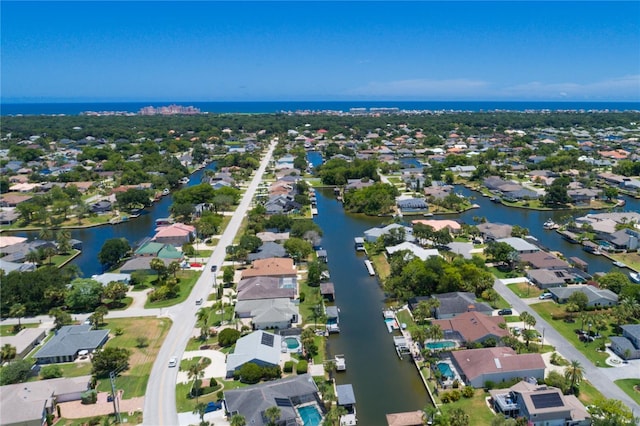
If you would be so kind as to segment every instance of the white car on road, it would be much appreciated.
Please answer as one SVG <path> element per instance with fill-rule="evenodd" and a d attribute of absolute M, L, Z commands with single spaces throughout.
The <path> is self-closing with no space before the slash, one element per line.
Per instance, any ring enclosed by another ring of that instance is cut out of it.
<path fill-rule="evenodd" d="M 173 358 L 170 358 L 168 365 L 171 369 L 171 367 L 176 367 L 177 365 L 177 358 L 175 357 L 171 357 Z"/>

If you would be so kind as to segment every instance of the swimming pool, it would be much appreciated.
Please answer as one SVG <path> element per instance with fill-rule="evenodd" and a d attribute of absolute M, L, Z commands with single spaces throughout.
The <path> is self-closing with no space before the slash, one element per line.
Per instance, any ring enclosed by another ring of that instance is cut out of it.
<path fill-rule="evenodd" d="M 426 343 L 426 347 L 430 349 L 447 349 L 452 348 L 456 346 L 456 343 L 452 341 L 440 341 L 436 342 L 430 342 Z"/>
<path fill-rule="evenodd" d="M 299 414 L 303 421 L 303 426 L 320 426 L 322 423 L 322 416 L 318 409 L 315 405 L 308 405 L 306 406 L 300 407 L 297 409 Z"/>
<path fill-rule="evenodd" d="M 287 337 L 283 339 L 283 340 L 286 344 L 289 351 L 295 351 L 300 348 L 300 341 L 295 337 Z"/>
<path fill-rule="evenodd" d="M 437 364 L 438 371 L 439 370 L 440 371 L 444 379 L 447 379 L 451 380 L 454 378 L 454 374 L 452 370 L 450 365 L 447 363 L 441 362 Z"/>

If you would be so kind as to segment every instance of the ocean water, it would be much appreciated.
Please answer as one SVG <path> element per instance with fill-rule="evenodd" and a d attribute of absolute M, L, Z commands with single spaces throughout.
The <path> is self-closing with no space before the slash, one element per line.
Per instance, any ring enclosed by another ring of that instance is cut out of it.
<path fill-rule="evenodd" d="M 352 108 L 395 108 L 412 111 L 418 110 L 441 111 L 493 111 L 502 110 L 507 111 L 548 110 L 554 111 L 565 110 L 579 110 L 640 111 L 640 102 L 528 102 L 480 101 L 290 101 L 268 102 L 208 102 L 170 101 L 164 102 L 154 101 L 142 102 L 80 103 L 0 103 L 0 115 L 51 115 L 55 114 L 76 115 L 89 111 L 97 112 L 106 111 L 113 111 L 135 113 L 144 107 L 149 106 L 159 107 L 173 104 L 198 107 L 202 112 L 217 113 L 273 113 L 285 111 L 348 111 Z"/>

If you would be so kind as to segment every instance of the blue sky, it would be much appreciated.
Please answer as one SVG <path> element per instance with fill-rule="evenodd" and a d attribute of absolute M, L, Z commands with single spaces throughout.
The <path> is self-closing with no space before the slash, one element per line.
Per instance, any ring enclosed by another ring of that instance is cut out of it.
<path fill-rule="evenodd" d="M 144 101 L 377 100 L 543 100 L 640 101 L 640 2 L 479 1 L 345 2 L 248 2 L 173 2 L 1 1 L 1 92 L 2 102 L 61 101 Z"/>

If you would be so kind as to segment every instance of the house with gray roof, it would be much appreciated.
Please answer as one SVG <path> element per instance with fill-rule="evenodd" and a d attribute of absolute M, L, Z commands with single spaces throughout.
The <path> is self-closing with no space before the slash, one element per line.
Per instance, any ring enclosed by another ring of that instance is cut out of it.
<path fill-rule="evenodd" d="M 270 423 L 265 414 L 268 408 L 276 406 L 280 411 L 279 425 L 290 425 L 303 424 L 297 408 L 302 405 L 314 405 L 323 417 L 325 414 L 324 405 L 319 397 L 317 385 L 309 374 L 302 374 L 288 377 L 238 389 L 224 391 L 224 397 L 227 411 L 231 416 L 238 414 L 245 418 L 247 425 L 256 426 L 265 426 Z"/>
<path fill-rule="evenodd" d="M 527 270 L 527 278 L 536 285 L 539 289 L 548 289 L 554 287 L 558 287 L 565 286 L 575 278 L 574 275 L 565 270 L 535 269 Z"/>
<path fill-rule="evenodd" d="M 0 337 L 0 347 L 8 344 L 16 348 L 16 359 L 23 359 L 29 352 L 44 340 L 46 333 L 46 329 L 40 328 L 24 328 L 15 335 L 11 336 L 6 336 Z"/>
<path fill-rule="evenodd" d="M 600 289 L 590 285 L 572 285 L 565 287 L 558 287 L 548 288 L 548 290 L 552 295 L 553 299 L 558 303 L 566 303 L 571 295 L 577 292 L 582 292 L 587 296 L 588 300 L 587 307 L 604 307 L 617 305 L 618 301 L 618 295 L 607 289 Z"/>
<path fill-rule="evenodd" d="M 511 225 L 496 223 L 487 222 L 485 223 L 481 223 L 476 226 L 481 235 L 484 240 L 488 241 L 492 241 L 504 238 L 510 237 L 513 228 Z"/>
<path fill-rule="evenodd" d="M 621 328 L 623 333 L 621 337 L 617 336 L 610 336 L 611 348 L 614 352 L 625 360 L 634 359 L 640 359 L 640 324 L 628 324 L 626 325 L 622 325 Z"/>
<path fill-rule="evenodd" d="M 237 301 L 246 300 L 269 299 L 278 298 L 284 298 L 295 299 L 297 292 L 297 286 L 295 282 L 289 279 L 282 277 L 259 276 L 242 279 L 237 283 Z"/>
<path fill-rule="evenodd" d="M 259 247 L 255 253 L 250 253 L 247 258 L 248 262 L 253 262 L 254 260 L 270 258 L 277 257 L 286 257 L 287 253 L 283 245 L 279 244 L 275 242 L 265 242 Z"/>
<path fill-rule="evenodd" d="M 389 233 L 393 230 L 404 230 L 405 240 L 410 242 L 416 240 L 413 236 L 413 228 L 405 226 L 395 223 L 382 227 L 375 227 L 364 231 L 364 237 L 366 241 L 370 242 L 374 242 L 380 237 Z"/>
<path fill-rule="evenodd" d="M 91 376 L 82 376 L 71 378 L 60 378 L 7 385 L 0 388 L 2 395 L 0 399 L 0 424 L 7 426 L 41 426 L 47 424 L 47 414 L 55 415 L 56 404 L 71 401 L 80 400 L 82 393 L 89 389 Z"/>
<path fill-rule="evenodd" d="M 245 300 L 239 300 L 235 306 L 235 315 L 240 318 L 251 318 L 252 324 L 254 329 L 265 329 L 269 328 L 278 329 L 283 329 L 290 328 L 292 324 L 297 323 L 299 319 L 299 308 L 288 298 L 271 298 L 269 299 Z"/>
<path fill-rule="evenodd" d="M 77 357 L 79 352 L 84 350 L 91 352 L 103 346 L 108 339 L 109 330 L 91 330 L 91 325 L 74 325 L 61 327 L 55 334 L 35 355 L 36 362 L 40 364 L 54 363 L 73 362 Z"/>
<path fill-rule="evenodd" d="M 521 238 L 515 237 L 508 237 L 506 238 L 502 238 L 495 240 L 498 242 L 503 242 L 507 244 L 517 251 L 519 253 L 517 254 L 533 253 L 541 250 L 539 247 Z"/>
<path fill-rule="evenodd" d="M 476 301 L 475 293 L 470 292 L 451 292 L 449 293 L 435 294 L 431 297 L 438 299 L 440 302 L 440 306 L 435 311 L 435 318 L 442 319 L 452 318 L 460 314 L 473 311 L 491 315 L 493 308 L 485 303 Z"/>
<path fill-rule="evenodd" d="M 611 234 L 605 236 L 603 237 L 617 249 L 632 250 L 637 250 L 639 246 L 640 232 L 627 228 L 621 229 Z"/>
<path fill-rule="evenodd" d="M 233 376 L 234 371 L 238 370 L 245 364 L 250 362 L 263 367 L 274 367 L 279 365 L 282 348 L 282 344 L 287 345 L 283 341 L 281 336 L 276 334 L 266 332 L 261 330 L 257 330 L 237 340 L 233 353 L 227 355 L 226 366 L 227 377 Z"/>
<path fill-rule="evenodd" d="M 428 204 L 424 198 L 409 198 L 407 199 L 403 199 L 397 200 L 396 204 L 401 212 L 405 214 L 409 214 L 426 213 L 428 210 Z"/>
<path fill-rule="evenodd" d="M 96 281 L 100 282 L 104 286 L 105 286 L 112 282 L 119 282 L 129 284 L 131 278 L 131 274 L 119 273 L 104 273 L 99 275 L 93 275 L 91 278 Z"/>

